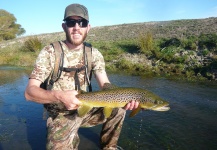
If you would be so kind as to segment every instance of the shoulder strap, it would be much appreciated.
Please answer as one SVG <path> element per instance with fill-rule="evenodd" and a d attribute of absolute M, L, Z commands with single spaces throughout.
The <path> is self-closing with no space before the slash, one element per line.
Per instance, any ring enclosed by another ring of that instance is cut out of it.
<path fill-rule="evenodd" d="M 64 55 L 61 43 L 59 41 L 55 42 L 50 44 L 54 47 L 55 54 L 55 58 L 54 69 L 51 74 L 50 79 L 47 84 L 46 88 L 47 90 L 51 90 L 53 86 L 54 82 L 56 82 L 60 77 L 63 70 L 66 71 L 63 67 L 64 59 Z M 85 71 L 86 75 L 87 83 L 88 81 L 89 91 L 92 91 L 92 86 L 90 81 L 92 77 L 92 45 L 88 43 L 84 42 L 84 49 L 85 65 L 87 66 Z"/>
<path fill-rule="evenodd" d="M 87 64 L 86 76 L 88 77 L 86 77 L 88 81 L 89 91 L 90 93 L 92 90 L 91 81 L 90 83 L 92 76 L 92 45 L 90 43 L 84 42 L 84 47 L 85 61 L 86 66 Z"/>
<path fill-rule="evenodd" d="M 85 49 L 87 56 L 87 58 L 88 72 L 89 77 L 92 70 L 92 45 L 89 43 L 84 42 Z"/>
<path fill-rule="evenodd" d="M 59 78 L 61 74 L 61 72 L 62 72 L 60 68 L 63 67 L 64 55 L 61 43 L 59 42 L 61 41 L 58 41 L 50 44 L 53 46 L 55 53 L 55 58 L 54 69 L 51 74 L 50 77 L 47 78 L 44 83 L 43 88 L 47 90 L 51 90 L 53 86 L 54 82 L 56 82 Z M 43 115 L 43 120 L 46 120 L 47 116 L 47 110 L 46 108 L 48 107 L 47 104 L 44 104 L 43 110 L 44 108 Z"/>
<path fill-rule="evenodd" d="M 47 89 L 50 90 L 52 89 L 54 82 L 56 82 L 58 80 L 61 75 L 62 70 L 59 68 L 62 68 L 64 59 L 64 55 L 61 43 L 59 42 L 61 41 L 58 41 L 50 44 L 54 47 L 55 54 L 55 58 L 54 69 L 51 75 L 51 76 L 50 80 L 47 86 Z"/>

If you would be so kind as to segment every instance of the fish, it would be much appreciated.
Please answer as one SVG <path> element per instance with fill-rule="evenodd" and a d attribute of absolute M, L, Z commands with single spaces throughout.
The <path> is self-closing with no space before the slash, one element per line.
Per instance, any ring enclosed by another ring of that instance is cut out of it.
<path fill-rule="evenodd" d="M 118 87 L 108 83 L 105 83 L 103 88 L 101 91 L 87 92 L 79 92 L 79 94 L 75 96 L 81 101 L 81 105 L 79 106 L 77 110 L 79 118 L 80 117 L 82 117 L 89 112 L 92 108 L 99 107 L 104 107 L 103 111 L 105 118 L 108 118 L 111 114 L 113 109 L 116 108 L 122 108 L 128 103 L 133 100 L 139 102 L 139 105 L 137 109 L 132 110 L 129 116 L 130 117 L 132 117 L 136 115 L 139 111 L 143 109 L 147 110 L 160 111 L 166 111 L 170 110 L 169 103 L 150 91 L 144 89 L 131 87 Z"/>

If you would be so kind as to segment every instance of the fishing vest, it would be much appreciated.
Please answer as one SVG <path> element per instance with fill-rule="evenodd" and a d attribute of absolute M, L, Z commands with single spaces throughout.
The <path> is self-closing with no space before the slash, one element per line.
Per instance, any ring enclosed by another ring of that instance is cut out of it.
<path fill-rule="evenodd" d="M 60 77 L 62 72 L 73 73 L 74 75 L 75 86 L 76 90 L 80 90 L 80 82 L 78 77 L 78 73 L 83 72 L 84 74 L 84 84 L 87 80 L 89 92 L 93 91 L 92 90 L 91 82 L 90 82 L 92 74 L 92 48 L 91 44 L 84 42 L 83 45 L 84 45 L 83 52 L 83 58 L 82 56 L 83 61 L 83 65 L 77 66 L 77 68 L 69 68 L 63 67 L 64 61 L 64 54 L 62 46 L 59 40 L 58 42 L 57 42 L 51 43 L 52 47 L 53 46 L 55 53 L 55 57 L 54 68 L 49 76 L 40 86 L 42 88 L 47 90 L 51 90 L 54 84 Z M 52 114 L 56 114 L 61 111 L 63 111 L 63 106 L 62 104 L 58 104 L 54 103 L 56 104 L 44 104 L 43 119 L 46 120 L 47 118 L 48 112 L 50 112 Z"/>
<path fill-rule="evenodd" d="M 77 67 L 79 68 L 69 68 L 63 67 L 64 61 L 64 54 L 62 46 L 59 40 L 56 42 L 50 44 L 53 46 L 55 52 L 55 56 L 54 69 L 53 69 L 51 74 L 50 75 L 40 86 L 42 88 L 47 90 L 51 90 L 54 84 L 60 77 L 62 72 L 72 73 L 74 74 L 75 88 L 76 90 L 80 90 L 80 82 L 78 77 L 78 73 L 83 72 L 84 74 L 84 84 L 87 80 L 89 92 L 93 91 L 92 90 L 91 82 L 90 82 L 92 75 L 92 45 L 88 43 L 84 42 L 83 45 L 84 45 L 83 52 L 83 65 L 79 66 Z"/>

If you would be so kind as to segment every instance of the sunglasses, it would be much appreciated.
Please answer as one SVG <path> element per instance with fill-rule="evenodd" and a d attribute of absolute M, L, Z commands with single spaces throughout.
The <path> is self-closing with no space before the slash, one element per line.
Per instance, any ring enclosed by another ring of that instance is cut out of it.
<path fill-rule="evenodd" d="M 79 26 L 82 27 L 87 27 L 87 26 L 89 22 L 87 20 L 83 19 L 76 20 L 74 19 L 69 19 L 71 20 L 66 20 L 65 22 L 68 28 L 69 27 L 75 27 L 75 26 L 77 22 Z"/>

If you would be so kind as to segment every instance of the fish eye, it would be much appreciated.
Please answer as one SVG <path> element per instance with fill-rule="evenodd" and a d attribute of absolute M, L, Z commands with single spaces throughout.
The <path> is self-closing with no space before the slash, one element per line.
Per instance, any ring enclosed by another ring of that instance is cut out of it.
<path fill-rule="evenodd" d="M 155 100 L 154 104 L 163 104 L 163 101 L 159 101 Z"/>
<path fill-rule="evenodd" d="M 154 104 L 158 104 L 158 100 L 157 102 L 155 99 Z"/>

